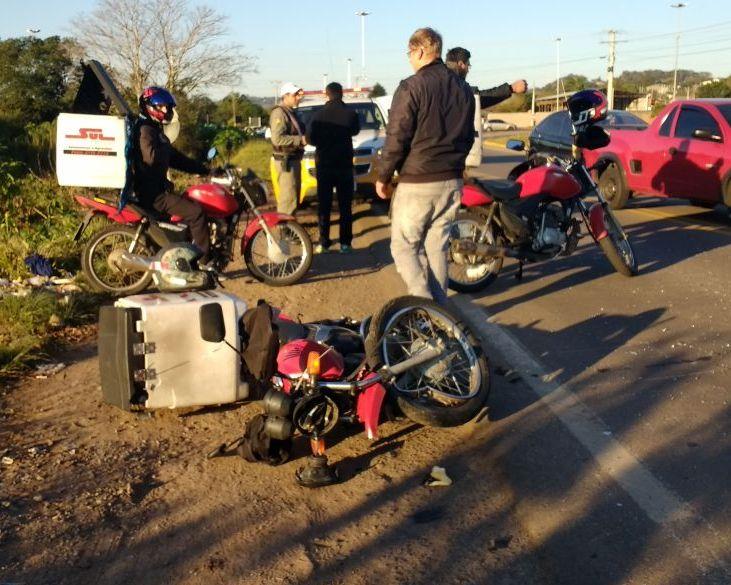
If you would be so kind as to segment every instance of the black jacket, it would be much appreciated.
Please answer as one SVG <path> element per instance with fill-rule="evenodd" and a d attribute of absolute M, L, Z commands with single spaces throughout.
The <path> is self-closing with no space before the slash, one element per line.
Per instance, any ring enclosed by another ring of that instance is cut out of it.
<path fill-rule="evenodd" d="M 379 181 L 389 182 L 395 170 L 399 172 L 399 182 L 430 182 L 462 177 L 465 166 L 465 160 L 474 142 L 475 97 L 471 88 L 464 80 L 446 67 L 440 58 L 418 70 L 416 74 L 402 81 L 394 95 L 389 115 L 387 133 L 378 174 Z"/>
<path fill-rule="evenodd" d="M 315 113 L 307 129 L 307 137 L 308 143 L 316 147 L 316 165 L 318 169 L 337 170 L 352 170 L 353 162 L 353 156 L 352 137 L 360 133 L 360 125 L 357 113 L 345 105 L 342 100 L 331 100 Z"/>
<path fill-rule="evenodd" d="M 480 90 L 476 87 L 472 87 L 474 92 L 479 95 L 480 101 L 480 108 L 483 109 L 490 107 L 499 103 L 510 97 L 513 93 L 511 85 L 507 83 L 488 89 Z"/>
<path fill-rule="evenodd" d="M 141 204 L 150 208 L 157 196 L 171 189 L 172 185 L 167 178 L 168 169 L 172 168 L 194 174 L 207 174 L 208 169 L 205 165 L 187 157 L 173 147 L 160 125 L 144 118 L 140 118 L 135 128 L 134 137 L 134 191 Z"/>

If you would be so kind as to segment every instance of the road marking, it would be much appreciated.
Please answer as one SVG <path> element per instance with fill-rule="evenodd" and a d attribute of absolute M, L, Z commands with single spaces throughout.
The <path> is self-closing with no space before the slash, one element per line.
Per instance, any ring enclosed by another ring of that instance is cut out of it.
<path fill-rule="evenodd" d="M 715 551 L 707 547 L 705 543 L 723 543 L 728 539 L 719 533 L 708 521 L 698 515 L 689 504 L 677 496 L 647 469 L 632 453 L 613 437 L 607 426 L 571 389 L 568 384 L 553 381 L 551 374 L 514 336 L 492 320 L 489 314 L 465 295 L 455 295 L 450 297 L 458 309 L 485 341 L 497 351 L 513 369 L 521 373 L 523 379 L 573 435 L 593 456 L 602 470 L 621 486 L 652 521 L 667 529 L 672 538 L 678 542 L 683 553 L 695 562 L 701 571 L 723 571 L 725 583 L 731 582 L 731 571 L 725 561 Z M 719 549 L 728 550 L 727 542 Z"/>

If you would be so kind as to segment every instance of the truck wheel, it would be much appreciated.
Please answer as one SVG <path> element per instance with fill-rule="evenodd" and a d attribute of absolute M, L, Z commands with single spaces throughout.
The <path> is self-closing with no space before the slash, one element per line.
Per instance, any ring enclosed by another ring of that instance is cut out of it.
<path fill-rule="evenodd" d="M 598 184 L 600 190 L 612 209 L 621 209 L 625 206 L 629 196 L 629 192 L 626 186 L 620 168 L 614 163 L 607 167 L 600 177 Z"/>

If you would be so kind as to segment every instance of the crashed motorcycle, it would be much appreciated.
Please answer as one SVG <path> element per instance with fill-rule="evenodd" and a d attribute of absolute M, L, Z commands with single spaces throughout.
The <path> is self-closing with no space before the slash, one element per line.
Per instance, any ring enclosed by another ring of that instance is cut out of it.
<path fill-rule="evenodd" d="M 574 144 L 570 161 L 551 156 L 537 156 L 522 163 L 512 170 L 507 180 L 470 180 L 463 186 L 462 207 L 451 227 L 448 271 L 450 288 L 460 292 L 473 292 L 484 289 L 496 279 L 506 257 L 518 259 L 517 279 L 522 278 L 523 264 L 572 254 L 576 250 L 580 239 L 588 235 L 598 244 L 615 270 L 626 277 L 636 275 L 638 271 L 637 259 L 627 234 L 612 211 L 594 180 L 604 169 L 609 162 L 601 161 L 589 169 L 585 166 L 581 149 L 594 150 L 610 143 L 609 133 L 595 124 L 607 116 L 607 102 L 603 94 L 595 89 L 575 93 L 567 102 L 573 128 Z M 517 150 L 525 150 L 523 141 L 509 141 L 508 147 Z M 587 198 L 597 199 L 595 203 L 589 204 Z M 587 233 L 582 233 L 582 225 L 586 226 Z"/>
<path fill-rule="evenodd" d="M 211 179 L 210 183 L 194 185 L 188 188 L 183 196 L 201 205 L 207 216 L 211 240 L 209 265 L 217 272 L 223 272 L 232 260 L 240 220 L 245 214 L 247 219 L 240 245 L 242 258 L 253 277 L 272 286 L 292 285 L 302 279 L 309 269 L 313 258 L 312 242 L 307 232 L 292 216 L 274 212 L 261 212 L 256 208 L 267 201 L 267 185 L 249 170 L 245 173 L 229 164 L 221 169 L 223 175 Z M 151 271 L 142 271 L 124 259 L 130 256 L 152 257 L 165 247 L 175 243 L 190 241 L 189 230 L 179 217 L 163 215 L 132 203 L 119 210 L 116 199 L 75 195 L 76 202 L 88 210 L 74 237 L 78 242 L 93 219 L 100 216 L 113 223 L 90 236 L 82 249 L 82 271 L 95 289 L 119 295 L 134 294 L 148 288 L 152 279 Z M 209 160 L 217 154 L 213 148 L 209 153 Z"/>
<path fill-rule="evenodd" d="M 127 411 L 221 404 L 263 397 L 264 413 L 250 421 L 243 436 L 216 449 L 212 454 L 238 453 L 249 460 L 278 464 L 288 460 L 297 437 L 309 441 L 312 453 L 295 477 L 302 486 L 314 487 L 339 481 L 337 469 L 327 462 L 324 438 L 340 424 L 362 424 L 369 439 L 376 439 L 383 408 L 387 404 L 411 420 L 424 425 L 446 427 L 464 424 L 481 413 L 491 388 L 487 357 L 468 326 L 449 310 L 425 298 L 405 296 L 388 301 L 376 314 L 360 322 L 346 318 L 301 324 L 260 301 L 256 307 L 247 308 L 244 301 L 227 292 L 215 289 L 215 281 L 196 266 L 201 252 L 189 244 L 169 247 L 152 259 L 126 253 L 126 262 L 140 270 L 147 268 L 160 292 L 129 296 L 99 310 L 99 357 L 103 400 Z"/>

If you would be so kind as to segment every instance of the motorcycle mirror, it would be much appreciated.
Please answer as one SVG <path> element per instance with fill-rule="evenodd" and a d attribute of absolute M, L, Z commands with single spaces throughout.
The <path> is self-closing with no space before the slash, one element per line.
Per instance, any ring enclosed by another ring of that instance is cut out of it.
<path fill-rule="evenodd" d="M 525 142 L 521 140 L 509 140 L 506 144 L 506 148 L 517 151 L 524 151 L 525 149 Z"/>
<path fill-rule="evenodd" d="M 207 155 L 207 160 L 212 160 L 216 157 L 217 153 L 217 151 L 216 147 L 212 147 L 208 150 Z"/>
<path fill-rule="evenodd" d="M 222 308 L 219 303 L 208 303 L 200 307 L 199 312 L 199 317 L 201 338 L 207 342 L 216 343 L 222 342 L 225 338 L 225 325 Z"/>

